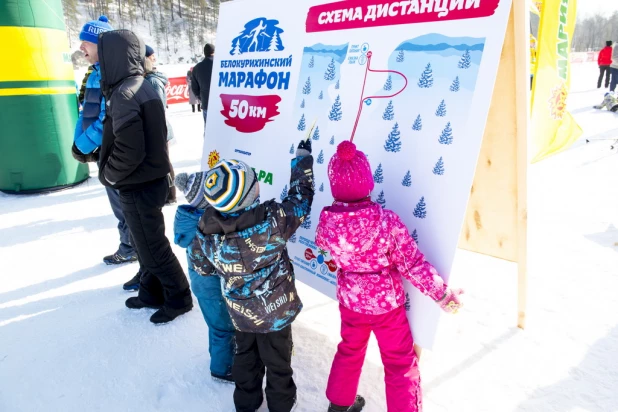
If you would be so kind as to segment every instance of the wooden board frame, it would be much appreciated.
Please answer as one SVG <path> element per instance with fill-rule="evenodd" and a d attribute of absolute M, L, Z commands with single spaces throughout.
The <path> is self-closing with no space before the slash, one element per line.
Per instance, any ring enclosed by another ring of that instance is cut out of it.
<path fill-rule="evenodd" d="M 530 91 L 529 13 L 527 0 L 513 0 L 494 91 L 474 180 L 459 243 L 460 248 L 518 263 L 518 326 L 524 329 L 527 298 L 527 184 Z"/>

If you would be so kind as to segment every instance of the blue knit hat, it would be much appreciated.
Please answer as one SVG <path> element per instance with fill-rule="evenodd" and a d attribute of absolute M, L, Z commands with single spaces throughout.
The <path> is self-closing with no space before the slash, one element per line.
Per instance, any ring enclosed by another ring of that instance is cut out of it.
<path fill-rule="evenodd" d="M 145 57 L 149 57 L 155 53 L 154 49 L 151 46 L 147 45 L 146 46 L 146 52 Z"/>
<path fill-rule="evenodd" d="M 204 195 L 207 201 L 216 209 L 221 212 L 230 213 L 241 210 L 253 204 L 256 200 L 258 196 L 258 181 L 254 170 L 245 163 L 241 161 L 229 159 L 231 160 L 223 160 L 206 173 L 204 184 Z"/>
<path fill-rule="evenodd" d="M 82 41 L 87 41 L 98 45 L 98 35 L 101 33 L 113 30 L 113 29 L 108 23 L 108 19 L 105 15 L 101 15 L 98 20 L 94 20 L 90 21 L 84 25 L 80 33 L 79 38 Z"/>

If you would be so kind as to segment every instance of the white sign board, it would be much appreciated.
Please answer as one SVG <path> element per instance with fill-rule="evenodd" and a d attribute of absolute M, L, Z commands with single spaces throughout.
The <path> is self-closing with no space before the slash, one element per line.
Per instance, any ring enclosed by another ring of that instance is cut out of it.
<path fill-rule="evenodd" d="M 315 123 L 312 136 L 316 190 L 311 216 L 288 244 L 299 280 L 335 299 L 336 269 L 327 252 L 321 251 L 314 245 L 314 232 L 322 208 L 333 203 L 327 176 L 327 165 L 339 142 L 352 137 L 356 146 L 367 154 L 375 174 L 374 199 L 400 215 L 428 259 L 448 281 L 484 131 L 510 8 L 511 0 L 420 0 L 381 2 L 362 0 L 324 3 L 308 0 L 290 3 L 282 0 L 256 0 L 227 2 L 221 5 L 203 159 L 204 171 L 223 157 L 245 161 L 259 173 L 262 199 L 280 198 L 289 186 L 290 162 L 298 143 Z M 440 312 L 436 304 L 406 283 L 409 300 L 407 307 L 415 342 L 426 348 L 432 347 Z"/>

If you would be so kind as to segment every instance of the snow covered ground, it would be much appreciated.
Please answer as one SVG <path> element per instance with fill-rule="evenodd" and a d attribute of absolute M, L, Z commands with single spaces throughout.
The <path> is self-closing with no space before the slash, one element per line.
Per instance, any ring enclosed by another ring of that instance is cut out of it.
<path fill-rule="evenodd" d="M 609 140 L 585 144 L 583 137 L 570 150 L 530 167 L 529 242 L 530 247 L 528 328 L 524 331 L 516 329 L 516 265 L 465 251 L 458 251 L 452 277 L 454 286 L 466 288 L 466 307 L 459 316 L 443 317 L 435 350 L 424 352 L 421 361 L 425 412 L 512 412 L 618 412 L 618 312 L 616 308 L 618 283 L 618 162 Z M 132 294 L 122 291 L 121 284 L 134 275 L 138 265 L 106 267 L 100 259 L 116 249 L 118 235 L 104 189 L 98 182 L 93 167 L 91 179 L 77 188 L 52 194 L 32 196 L 0 196 L 0 411 L 233 411 L 232 388 L 210 380 L 206 324 L 197 308 L 168 325 L 155 327 L 147 320 L 153 311 L 129 311 L 123 301 Z M 325 411 L 324 390 L 338 339 L 339 317 L 336 303 L 301 284 L 298 291 L 306 306 L 294 325 L 295 355 L 293 359 L 300 403 L 298 412 Z M 571 110 L 589 138 L 618 137 L 618 115 L 590 108 L 601 100 L 603 93 L 595 89 L 597 70 L 593 64 L 574 65 Z M 178 142 L 170 149 L 176 172 L 198 170 L 202 149 L 202 116 L 185 105 L 171 108 L 170 117 Z M 372 338 L 359 390 L 367 398 L 366 412 L 385 412 L 383 371 L 377 346 Z M 170 238 L 175 207 L 164 208 Z M 175 252 L 185 267 L 184 250 L 175 247 Z"/>

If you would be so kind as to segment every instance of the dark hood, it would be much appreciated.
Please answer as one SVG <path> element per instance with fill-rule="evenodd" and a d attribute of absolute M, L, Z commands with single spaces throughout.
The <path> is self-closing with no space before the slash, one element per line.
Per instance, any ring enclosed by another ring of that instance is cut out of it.
<path fill-rule="evenodd" d="M 101 91 L 108 100 L 112 91 L 117 85 L 127 78 L 133 76 L 143 76 L 144 73 L 143 62 L 145 54 L 145 42 L 130 30 L 115 30 L 101 34 L 98 41 L 98 50 L 101 75 Z"/>

